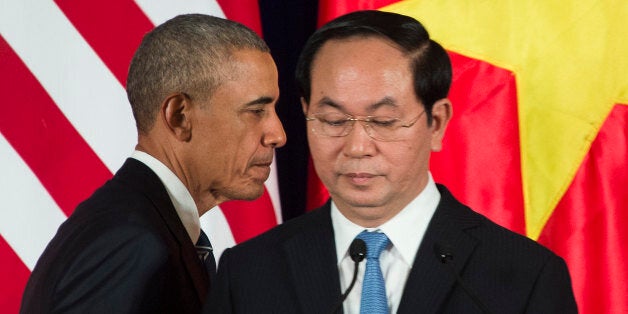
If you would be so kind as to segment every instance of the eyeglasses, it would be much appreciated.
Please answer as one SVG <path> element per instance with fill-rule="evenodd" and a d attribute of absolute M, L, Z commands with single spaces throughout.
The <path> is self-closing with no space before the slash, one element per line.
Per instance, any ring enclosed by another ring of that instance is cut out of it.
<path fill-rule="evenodd" d="M 422 111 L 417 117 L 406 123 L 398 118 L 383 116 L 369 116 L 361 118 L 357 118 L 350 115 L 335 112 L 333 113 L 317 113 L 310 116 L 306 116 L 306 121 L 312 122 L 312 131 L 319 135 L 331 137 L 342 137 L 347 136 L 351 132 L 356 121 L 360 121 L 370 138 L 380 141 L 398 141 L 404 139 L 403 128 L 411 128 L 426 111 Z"/>

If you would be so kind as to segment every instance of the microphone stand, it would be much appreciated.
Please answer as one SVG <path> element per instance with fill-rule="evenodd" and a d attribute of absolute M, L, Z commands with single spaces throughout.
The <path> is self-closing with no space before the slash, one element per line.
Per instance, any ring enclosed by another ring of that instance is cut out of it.
<path fill-rule="evenodd" d="M 360 239 L 354 239 L 350 246 L 349 251 L 351 259 L 354 261 L 354 270 L 352 280 L 349 286 L 338 301 L 334 306 L 331 312 L 333 314 L 337 313 L 340 308 L 350 292 L 354 286 L 357 279 L 357 275 L 360 262 L 365 258 L 366 254 L 366 245 L 364 241 Z"/>

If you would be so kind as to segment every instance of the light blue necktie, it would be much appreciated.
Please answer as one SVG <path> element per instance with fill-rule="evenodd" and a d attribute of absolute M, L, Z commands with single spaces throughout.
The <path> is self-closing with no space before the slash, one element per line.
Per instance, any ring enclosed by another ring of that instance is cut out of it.
<path fill-rule="evenodd" d="M 367 314 L 388 313 L 388 306 L 386 294 L 385 283 L 380 266 L 379 259 L 381 252 L 385 249 L 389 242 L 387 236 L 383 233 L 362 231 L 356 238 L 362 239 L 366 243 L 367 249 L 366 260 L 366 268 L 362 288 L 360 311 L 361 314 Z"/>

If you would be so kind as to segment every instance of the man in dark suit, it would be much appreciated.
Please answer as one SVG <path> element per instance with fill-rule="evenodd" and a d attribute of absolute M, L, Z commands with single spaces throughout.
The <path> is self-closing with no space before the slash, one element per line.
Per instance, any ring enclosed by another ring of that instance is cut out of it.
<path fill-rule="evenodd" d="M 332 198 L 322 207 L 301 217 L 291 220 L 260 236 L 224 252 L 219 265 L 218 287 L 212 291 L 213 309 L 225 313 L 331 313 L 343 311 L 348 313 L 577 313 L 567 267 L 562 259 L 535 242 L 501 227 L 457 201 L 445 187 L 434 182 L 429 171 L 429 157 L 432 151 L 440 150 L 445 130 L 452 115 L 452 105 L 447 98 L 452 76 L 450 61 L 444 49 L 430 37 L 419 21 L 402 15 L 375 11 L 361 11 L 340 17 L 322 27 L 308 40 L 297 65 L 297 78 L 302 94 L 302 105 L 307 121 L 307 132 L 312 158 L 318 174 Z M 340 296 L 352 286 L 345 300 Z"/>
<path fill-rule="evenodd" d="M 207 237 L 200 229 L 199 216 L 225 200 L 240 199 L 252 200 L 260 196 L 269 173 L 275 147 L 285 144 L 285 134 L 275 111 L 275 104 L 279 95 L 277 70 L 267 46 L 254 32 L 240 24 L 219 18 L 197 14 L 178 16 L 157 27 L 145 36 L 131 63 L 127 83 L 127 91 L 138 130 L 138 143 L 134 152 L 112 179 L 81 204 L 61 227 L 39 260 L 25 288 L 21 313 L 199 313 L 209 289 L 214 283 L 210 279 L 215 269 L 215 262 Z"/>

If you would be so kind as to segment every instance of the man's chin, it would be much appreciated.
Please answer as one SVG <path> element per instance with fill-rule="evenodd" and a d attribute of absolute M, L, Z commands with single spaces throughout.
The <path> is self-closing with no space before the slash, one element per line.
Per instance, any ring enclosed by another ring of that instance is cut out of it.
<path fill-rule="evenodd" d="M 262 196 L 264 192 L 264 183 L 260 184 L 256 184 L 250 185 L 240 188 L 235 188 L 231 191 L 229 199 L 234 200 L 252 201 L 256 200 Z"/>

